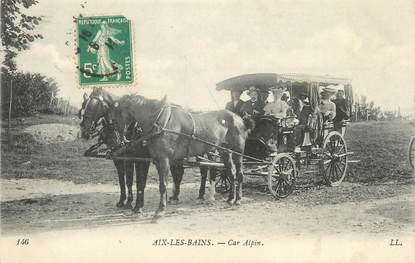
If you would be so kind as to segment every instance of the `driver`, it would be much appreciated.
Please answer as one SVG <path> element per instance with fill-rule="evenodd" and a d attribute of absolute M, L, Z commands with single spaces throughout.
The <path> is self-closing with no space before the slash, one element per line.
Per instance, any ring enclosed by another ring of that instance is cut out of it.
<path fill-rule="evenodd" d="M 282 87 L 271 87 L 270 89 L 272 92 L 274 97 L 274 101 L 272 102 L 267 103 L 267 104 L 264 108 L 265 114 L 273 116 L 279 119 L 285 118 L 287 115 L 287 110 L 289 109 L 289 105 L 284 101 L 282 100 L 282 96 L 284 91 Z"/>

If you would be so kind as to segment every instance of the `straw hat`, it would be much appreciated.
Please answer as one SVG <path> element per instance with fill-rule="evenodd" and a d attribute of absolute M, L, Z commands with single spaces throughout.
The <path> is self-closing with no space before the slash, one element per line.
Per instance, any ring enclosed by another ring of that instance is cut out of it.
<path fill-rule="evenodd" d="M 335 94 L 336 92 L 336 90 L 332 88 L 327 87 L 323 88 L 323 89 L 320 94 L 322 95 L 320 96 L 331 96 Z"/>

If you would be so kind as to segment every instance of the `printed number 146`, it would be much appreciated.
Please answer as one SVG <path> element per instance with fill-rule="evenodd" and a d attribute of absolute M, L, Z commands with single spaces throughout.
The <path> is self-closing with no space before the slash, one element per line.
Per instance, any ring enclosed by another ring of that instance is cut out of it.
<path fill-rule="evenodd" d="M 17 244 L 15 245 L 28 245 L 29 243 L 29 239 L 17 239 Z"/>

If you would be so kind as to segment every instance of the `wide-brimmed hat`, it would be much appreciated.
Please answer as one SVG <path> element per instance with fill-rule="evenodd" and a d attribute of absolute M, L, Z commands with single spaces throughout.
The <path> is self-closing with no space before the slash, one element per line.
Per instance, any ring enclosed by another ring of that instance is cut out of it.
<path fill-rule="evenodd" d="M 258 90 L 253 86 L 249 87 L 249 88 L 247 92 L 247 95 L 250 96 L 254 93 L 256 93 L 258 96 Z"/>
<path fill-rule="evenodd" d="M 336 90 L 332 88 L 326 87 L 321 91 L 320 95 L 323 96 L 327 95 L 328 96 L 334 95 L 336 92 Z"/>

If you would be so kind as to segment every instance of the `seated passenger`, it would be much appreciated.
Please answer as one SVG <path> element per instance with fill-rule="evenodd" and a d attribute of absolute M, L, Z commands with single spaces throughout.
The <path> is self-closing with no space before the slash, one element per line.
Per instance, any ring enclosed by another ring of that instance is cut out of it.
<path fill-rule="evenodd" d="M 327 121 L 331 121 L 335 118 L 336 114 L 336 105 L 329 99 L 334 95 L 335 91 L 335 90 L 328 88 L 324 88 L 322 92 L 320 93 L 321 97 L 321 101 L 319 107 L 321 113 L 323 117 L 323 121 L 325 122 Z"/>
<path fill-rule="evenodd" d="M 281 87 L 275 88 L 277 87 L 272 87 L 271 89 L 272 93 L 273 91 L 274 101 L 267 104 L 264 108 L 265 114 L 267 115 L 271 115 L 279 119 L 285 118 L 287 115 L 287 111 L 289 107 L 287 103 L 281 99 L 283 94 L 283 90 Z"/>
<path fill-rule="evenodd" d="M 244 103 L 245 102 L 240 99 L 241 93 L 241 92 L 237 90 L 231 90 L 231 101 L 227 103 L 225 109 L 237 114 L 237 115 L 242 116 L 242 114 L 241 109 Z"/>
<path fill-rule="evenodd" d="M 250 87 L 247 93 L 247 94 L 250 98 L 249 100 L 244 103 L 241 107 L 241 112 L 242 116 L 249 115 L 253 116 L 258 115 L 260 115 L 264 113 L 262 104 L 258 98 L 258 93 L 257 89 L 253 86 L 251 87 Z"/>
<path fill-rule="evenodd" d="M 336 106 L 336 115 L 334 119 L 335 123 L 338 122 L 349 119 L 349 116 L 347 108 L 347 102 L 345 98 L 344 97 L 344 91 L 339 89 L 336 95 L 336 99 L 332 101 L 334 102 Z"/>

